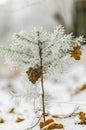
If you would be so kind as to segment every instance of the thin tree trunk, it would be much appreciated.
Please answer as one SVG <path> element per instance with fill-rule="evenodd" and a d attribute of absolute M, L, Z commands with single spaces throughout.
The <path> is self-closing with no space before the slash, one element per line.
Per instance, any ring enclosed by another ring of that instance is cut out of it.
<path fill-rule="evenodd" d="M 43 119 L 45 124 L 45 97 L 44 99 L 45 96 L 44 87 L 43 74 L 43 65 L 42 60 L 43 62 L 42 55 L 42 44 L 41 46 L 42 42 L 41 44 L 40 40 L 38 40 L 39 52 L 40 60 L 41 74 L 41 80 L 42 94 L 42 103 L 43 115 Z M 39 36 L 39 31 L 38 33 L 38 38 Z"/>

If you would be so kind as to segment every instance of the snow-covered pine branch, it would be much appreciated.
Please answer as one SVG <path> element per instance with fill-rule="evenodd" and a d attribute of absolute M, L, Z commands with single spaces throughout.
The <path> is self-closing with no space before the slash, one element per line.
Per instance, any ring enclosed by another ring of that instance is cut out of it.
<path fill-rule="evenodd" d="M 0 53 L 5 56 L 6 62 L 11 65 L 11 66 L 16 67 L 20 66 L 25 67 L 27 68 L 36 66 L 37 65 L 41 66 L 40 65 L 39 58 L 40 60 L 39 53 L 38 40 L 40 41 L 42 53 L 43 63 L 43 73 L 49 73 L 56 72 L 58 75 L 66 71 L 67 71 L 68 65 L 71 64 L 73 59 L 79 60 L 81 55 L 80 50 L 81 43 L 84 42 L 84 41 L 83 37 L 74 38 L 72 34 L 70 34 L 66 35 L 64 29 L 60 24 L 59 26 L 57 26 L 53 33 L 45 32 L 42 28 L 38 30 L 39 29 L 34 28 L 30 34 L 23 32 L 23 31 L 18 34 L 14 34 L 13 37 L 13 43 L 8 47 L 10 48 L 5 48 L 1 47 L 0 49 Z M 39 31 L 39 39 L 37 34 Z M 77 55 L 75 52 L 77 49 Z M 74 58 L 71 58 L 72 57 Z"/>

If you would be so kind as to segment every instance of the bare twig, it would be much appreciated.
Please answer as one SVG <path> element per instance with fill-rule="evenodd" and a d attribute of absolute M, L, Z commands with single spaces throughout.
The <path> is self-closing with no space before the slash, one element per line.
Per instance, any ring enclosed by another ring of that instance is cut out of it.
<path fill-rule="evenodd" d="M 41 119 L 43 115 L 44 114 L 42 114 L 37 122 L 32 126 L 24 130 L 31 130 L 32 129 L 36 126 L 37 126 Z"/>
<path fill-rule="evenodd" d="M 72 113 L 65 115 L 56 115 L 54 116 L 58 116 L 59 119 L 68 118 L 76 116 L 80 113 L 78 112 L 77 112 L 79 108 L 77 106 Z M 51 113 L 50 115 L 52 116 Z"/>

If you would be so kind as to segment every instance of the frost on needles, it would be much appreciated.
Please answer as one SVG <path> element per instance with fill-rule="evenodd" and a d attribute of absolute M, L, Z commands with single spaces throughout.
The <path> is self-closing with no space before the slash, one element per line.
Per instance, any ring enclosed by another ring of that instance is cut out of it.
<path fill-rule="evenodd" d="M 81 36 L 77 38 L 74 38 L 72 34 L 66 35 L 64 31 L 64 28 L 61 25 L 57 26 L 53 33 L 46 32 L 41 28 L 42 29 L 38 29 L 34 28 L 30 34 L 23 32 L 18 33 L 13 35 L 13 43 L 7 48 L 0 47 L 0 52 L 2 56 L 4 55 L 7 63 L 12 67 L 19 68 L 17 67 L 21 67 L 26 68 L 27 78 L 28 78 L 30 82 L 34 87 L 30 87 L 32 88 L 32 93 L 31 92 L 29 93 L 33 95 L 31 97 L 36 99 L 41 97 L 42 115 L 44 124 L 45 124 L 46 120 L 45 116 L 46 112 L 45 106 L 49 96 L 47 95 L 46 94 L 44 86 L 44 78 L 43 76 L 48 73 L 49 74 L 57 74 L 57 76 L 58 78 L 62 76 L 62 74 L 68 70 L 68 66 L 71 65 L 74 60 L 80 60 L 81 54 L 82 56 L 81 48 L 81 44 L 85 41 L 83 37 Z M 40 87 L 36 86 L 36 82 L 39 81 L 40 78 L 41 88 L 41 94 L 37 91 L 39 90 L 40 92 Z M 35 89 L 35 85 L 36 87 L 36 92 Z M 35 90 L 35 94 L 34 92 Z"/>
<path fill-rule="evenodd" d="M 0 50 L 1 55 L 4 55 L 7 63 L 12 67 L 23 67 L 27 68 L 27 70 L 31 67 L 35 69 L 36 69 L 36 67 L 40 68 L 40 63 L 39 50 L 39 46 L 40 46 L 42 53 L 42 60 L 43 70 L 43 74 L 50 73 L 50 74 L 55 73 L 57 73 L 58 77 L 63 73 L 67 71 L 69 65 L 72 63 L 73 59 L 78 60 L 80 60 L 81 52 L 81 45 L 84 41 L 83 37 L 81 36 L 77 38 L 74 38 L 72 34 L 66 35 L 64 31 L 64 28 L 60 25 L 58 26 L 57 26 L 53 33 L 45 32 L 42 28 L 38 30 L 37 28 L 34 28 L 31 33 L 31 34 L 26 33 L 22 31 L 22 32 L 13 35 L 13 41 L 9 48 L 5 48 L 1 47 Z M 38 41 L 40 41 L 40 43 L 38 46 Z M 38 35 L 39 32 L 39 37 Z M 40 78 L 40 75 L 39 76 Z"/>

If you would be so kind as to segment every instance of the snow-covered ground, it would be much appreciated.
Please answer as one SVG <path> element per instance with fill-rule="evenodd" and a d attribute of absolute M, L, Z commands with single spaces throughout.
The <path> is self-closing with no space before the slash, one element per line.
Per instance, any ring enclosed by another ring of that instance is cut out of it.
<path fill-rule="evenodd" d="M 71 113 L 77 108 L 78 108 L 77 112 L 84 111 L 82 112 L 86 112 L 86 90 L 74 95 L 73 94 L 76 90 L 85 84 L 86 84 L 86 58 L 85 60 L 86 52 L 84 51 L 82 52 L 84 53 L 80 62 L 75 64 L 67 75 L 64 81 L 62 82 L 58 82 L 55 80 L 47 78 L 45 80 L 45 89 L 52 97 L 52 99 L 49 104 L 49 110 L 48 108 L 49 113 L 53 114 L 62 115 L 67 115 Z M 29 127 L 35 124 L 38 119 L 36 118 L 34 119 L 36 116 L 33 111 L 33 107 L 30 101 L 25 97 L 20 96 L 20 98 L 12 98 L 11 94 L 9 94 L 10 92 L 10 87 L 7 87 L 9 83 L 7 79 L 3 79 L 3 77 L 0 81 L 0 119 L 3 119 L 4 123 L 0 123 L 0 130 L 24 130 Z M 67 130 L 86 130 L 86 125 L 82 125 L 76 124 L 80 121 L 77 115 L 74 117 L 67 118 L 61 119 L 56 119 L 57 124 L 58 123 L 62 123 L 64 125 L 64 129 Z M 16 89 L 16 92 L 23 94 L 25 91 L 25 84 L 23 84 L 21 77 L 22 76 L 15 78 L 12 80 L 11 78 L 11 85 L 15 86 L 14 87 L 14 93 Z M 23 118 L 25 120 L 21 122 L 17 122 L 15 121 L 19 118 Z M 14 108 L 15 113 L 9 113 L 9 111 L 13 108 Z M 39 126 L 38 125 L 32 130 L 39 130 Z"/>
<path fill-rule="evenodd" d="M 0 119 L 1 117 L 4 121 L 4 123 L 0 124 L 0 130 L 23 130 L 31 126 L 33 120 L 35 116 L 35 113 L 34 115 L 33 110 L 30 103 L 26 101 L 21 97 L 20 101 L 16 101 L 10 96 L 6 90 L 1 90 L 0 93 Z M 82 82 L 76 84 L 71 80 L 67 82 L 69 83 L 61 83 L 57 84 L 57 83 L 52 81 L 46 80 L 45 85 L 46 83 L 47 88 L 45 89 L 50 91 L 47 91 L 52 95 L 53 99 L 51 103 L 50 104 L 49 112 L 52 114 L 65 115 L 67 115 L 73 112 L 76 107 L 79 107 L 79 110 L 77 111 L 86 111 L 86 90 L 72 97 L 71 96 L 71 92 L 70 94 L 69 87 L 70 89 L 70 90 L 74 91 L 76 87 L 80 87 L 81 83 Z M 79 122 L 79 121 L 78 117 L 70 117 L 72 118 L 62 119 L 57 119 L 57 122 L 60 123 L 64 124 L 65 130 L 76 130 L 74 129 L 81 130 L 86 130 L 86 126 L 76 124 L 74 124 Z M 24 118 L 25 120 L 19 123 L 16 123 L 16 119 L 20 117 L 20 118 Z M 15 113 L 9 113 L 9 112 L 11 108 L 15 108 Z M 83 72 L 80 76 L 82 77 L 80 78 L 85 78 L 83 74 Z M 34 130 L 38 130 L 39 128 L 37 125 L 37 129 L 35 126 Z M 78 68 L 77 72 L 79 73 L 80 70 L 80 72 L 82 71 Z M 18 85 L 20 85 L 20 83 L 19 83 L 17 84 L 18 81 L 15 83 Z M 72 87 L 73 84 L 73 89 Z M 78 76 L 80 75 L 76 75 Z M 70 87 L 69 85 L 70 83 Z"/>
<path fill-rule="evenodd" d="M 26 101 L 21 98 L 20 102 L 18 103 L 11 98 L 7 93 L 1 90 L 0 93 L 0 119 L 1 117 L 4 121 L 4 123 L 1 123 L 0 126 L 0 130 L 23 130 L 31 126 L 32 123 L 35 116 L 35 113 L 34 115 L 33 110 L 30 103 Z M 71 98 L 71 96 L 68 91 L 66 85 L 65 86 L 61 84 L 59 85 L 50 81 L 46 81 L 47 88 L 51 88 L 51 90 L 49 92 L 54 98 L 52 102 L 51 101 L 49 111 L 51 114 L 66 115 L 67 115 L 71 113 L 78 107 L 78 111 L 86 111 L 86 91 L 84 91 L 74 97 Z M 85 126 L 76 124 L 74 124 L 79 122 L 79 118 L 77 117 L 70 117 L 72 118 L 62 119 L 57 119 L 57 123 L 62 123 L 64 125 L 65 129 L 66 130 L 76 130 L 74 129 L 81 130 L 86 130 L 86 124 Z M 17 123 L 16 120 L 17 118 L 21 118 L 25 119 L 24 121 Z M 15 113 L 9 113 L 9 111 L 13 108 L 15 108 Z M 38 126 L 34 128 L 34 130 L 38 130 L 39 128 Z M 36 118 L 36 120 L 33 124 L 38 120 Z M 58 87 L 55 86 L 57 85 Z"/>

